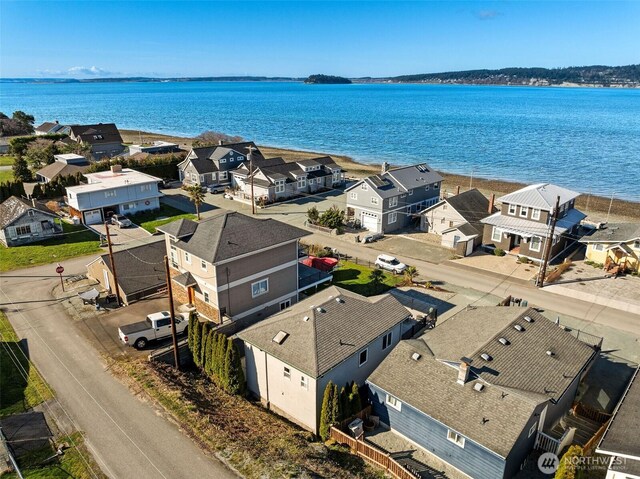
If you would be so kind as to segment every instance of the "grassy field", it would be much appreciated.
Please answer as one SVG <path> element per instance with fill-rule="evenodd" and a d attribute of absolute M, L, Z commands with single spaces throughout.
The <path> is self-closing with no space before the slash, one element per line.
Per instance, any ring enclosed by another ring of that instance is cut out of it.
<path fill-rule="evenodd" d="M 4 170 L 0 170 L 0 183 L 6 182 L 13 181 L 13 171 L 10 169 L 6 170 L 2 169 Z"/>
<path fill-rule="evenodd" d="M 405 278 L 401 275 L 395 275 L 384 271 L 384 279 L 382 284 L 376 289 L 370 280 L 369 276 L 373 268 L 347 261 L 341 261 L 338 268 L 333 273 L 333 285 L 341 287 L 365 296 L 369 296 L 383 293 L 390 289 L 402 283 Z"/>
<path fill-rule="evenodd" d="M 182 218 L 194 220 L 196 219 L 196 214 L 185 213 L 181 210 L 165 204 L 161 204 L 160 210 L 156 210 L 144 212 L 131 216 L 130 219 L 135 223 L 139 225 L 147 231 L 151 233 L 155 233 L 157 227 Z"/>
<path fill-rule="evenodd" d="M 53 397 L 52 391 L 26 357 L 19 345 L 19 340 L 5 314 L 0 311 L 0 340 L 3 344 L 0 350 L 0 417 L 23 412 Z"/>
<path fill-rule="evenodd" d="M 98 235 L 80 225 L 63 224 L 65 236 L 32 244 L 8 248 L 0 244 L 0 272 L 49 263 L 55 263 L 70 258 L 95 253 L 100 251 Z"/>
<path fill-rule="evenodd" d="M 4 155 L 0 155 L 0 166 L 11 166 L 13 165 L 14 159 L 12 156 Z"/>

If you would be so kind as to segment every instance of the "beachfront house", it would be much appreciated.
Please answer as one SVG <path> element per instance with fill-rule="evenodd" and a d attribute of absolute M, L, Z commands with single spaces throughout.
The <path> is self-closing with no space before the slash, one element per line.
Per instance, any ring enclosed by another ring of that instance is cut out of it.
<path fill-rule="evenodd" d="M 66 195 L 71 215 L 78 218 L 85 224 L 89 225 L 103 223 L 114 213 L 127 215 L 160 208 L 159 198 L 163 195 L 158 190 L 159 178 L 117 165 L 112 165 L 110 170 L 96 173 L 86 173 L 87 184 L 66 187 Z"/>
<path fill-rule="evenodd" d="M 162 141 L 158 140 L 151 143 L 136 144 L 128 146 L 128 152 L 130 156 L 143 153 L 152 154 L 167 154 L 181 151 L 178 144 L 170 142 Z"/>
<path fill-rule="evenodd" d="M 586 344 L 533 309 L 499 306 L 467 308 L 418 338 L 401 342 L 372 374 L 368 380 L 373 412 L 390 432 L 444 461 L 465 475 L 479 479 L 507 478 L 516 475 L 533 448 L 558 454 L 577 437 L 581 422 L 573 419 L 571 409 L 580 383 L 597 356 L 598 347 Z"/>
<path fill-rule="evenodd" d="M 561 258 L 566 249 L 572 245 L 578 238 L 580 222 L 587 216 L 575 208 L 575 201 L 579 193 L 548 183 L 541 183 L 528 186 L 498 198 L 502 210 L 481 220 L 484 225 L 482 244 L 491 249 L 499 248 L 509 254 L 527 257 L 531 260 L 539 262 L 543 259 L 546 243 L 551 241 L 550 260 Z M 550 226 L 556 202 L 560 196 L 558 217 L 553 236 L 551 238 Z"/>
<path fill-rule="evenodd" d="M 46 135 L 63 133 L 66 127 L 57 121 L 52 122 L 45 122 L 34 128 L 34 132 L 36 136 L 42 136 Z"/>
<path fill-rule="evenodd" d="M 352 381 L 360 385 L 400 340 L 404 332 L 410 330 L 413 322 L 407 309 L 390 294 L 369 298 L 332 286 L 239 333 L 238 337 L 244 341 L 248 390 L 268 408 L 311 431 L 317 433 L 324 389 L 330 380 L 341 388 Z"/>
<path fill-rule="evenodd" d="M 602 265 L 607 270 L 612 270 L 617 267 L 620 271 L 640 272 L 640 224 L 636 223 L 609 223 L 589 236 L 583 237 L 580 242 L 587 245 L 585 255 L 586 259 Z"/>
<path fill-rule="evenodd" d="M 47 239 L 62 233 L 62 227 L 55 223 L 56 215 L 45 207 L 39 204 L 34 200 L 28 201 L 15 196 L 11 196 L 0 205 L 0 243 L 8 247 L 17 246 Z"/>
<path fill-rule="evenodd" d="M 392 169 L 385 163 L 380 174 L 367 177 L 363 179 L 346 189 L 347 199 L 347 216 L 360 222 L 363 228 L 376 233 L 387 233 L 408 226 L 419 219 L 417 213 L 439 201 L 440 189 L 442 178 L 438 173 L 426 164 L 421 164 Z"/>
<path fill-rule="evenodd" d="M 106 158 L 110 158 L 121 154 L 124 150 L 123 141 L 119 131 L 114 123 L 101 123 L 89 125 L 71 125 L 63 130 L 68 133 L 70 140 L 82 144 L 88 144 L 90 147 L 90 152 L 93 159 L 98 160 Z"/>

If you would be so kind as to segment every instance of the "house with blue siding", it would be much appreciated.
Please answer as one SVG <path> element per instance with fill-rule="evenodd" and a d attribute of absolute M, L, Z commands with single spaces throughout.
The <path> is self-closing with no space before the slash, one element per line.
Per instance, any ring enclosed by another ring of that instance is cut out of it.
<path fill-rule="evenodd" d="M 534 310 L 517 307 L 477 307 L 464 310 L 416 339 L 401 341 L 367 380 L 374 413 L 384 425 L 400 436 L 439 458 L 469 477 L 488 479 L 513 477 L 520 469 L 530 452 L 569 411 L 576 396 L 578 385 L 596 358 L 598 348 L 584 343 Z"/>

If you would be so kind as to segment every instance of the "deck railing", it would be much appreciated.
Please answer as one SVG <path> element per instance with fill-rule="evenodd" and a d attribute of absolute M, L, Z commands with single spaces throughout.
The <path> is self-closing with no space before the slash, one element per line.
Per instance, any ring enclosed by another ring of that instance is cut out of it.
<path fill-rule="evenodd" d="M 575 416 L 581 417 L 595 421 L 602 424 L 608 422 L 611 417 L 611 414 L 601 411 L 580 402 L 576 402 L 572 409 Z"/>
<path fill-rule="evenodd" d="M 334 427 L 330 428 L 330 437 L 338 443 L 348 445 L 352 453 L 358 455 L 368 462 L 383 469 L 389 473 L 394 477 L 398 479 L 417 479 L 417 476 L 412 473 L 395 460 L 390 457 L 390 455 L 377 449 L 369 444 L 354 438 Z"/>
<path fill-rule="evenodd" d="M 560 453 L 565 447 L 573 442 L 575 432 L 575 428 L 567 428 L 560 439 L 556 439 L 540 431 L 537 434 L 535 445 L 535 449 L 537 449 L 546 452 L 550 452 L 559 455 Z"/>

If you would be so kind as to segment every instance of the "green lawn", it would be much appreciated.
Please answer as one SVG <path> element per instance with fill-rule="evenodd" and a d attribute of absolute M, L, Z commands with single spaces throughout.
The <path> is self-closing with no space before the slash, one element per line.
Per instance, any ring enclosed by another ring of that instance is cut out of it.
<path fill-rule="evenodd" d="M 374 286 L 371 282 L 369 276 L 373 268 L 346 261 L 340 261 L 339 266 L 333 273 L 333 284 L 339 287 L 341 287 L 362 295 L 367 296 L 383 293 L 403 282 L 405 278 L 401 275 L 395 275 L 384 271 L 384 279 L 382 284 L 375 290 Z"/>
<path fill-rule="evenodd" d="M 7 248 L 0 244 L 0 272 L 49 263 L 56 263 L 69 258 L 100 252 L 99 239 L 97 235 L 83 226 L 63 223 L 65 235 L 61 237 L 27 245 Z"/>
<path fill-rule="evenodd" d="M 4 170 L 0 170 L 0 183 L 6 182 L 13 181 L 13 172 L 12 168 L 7 170 L 3 169 Z"/>
<path fill-rule="evenodd" d="M 14 162 L 14 158 L 11 156 L 4 155 L 0 155 L 0 166 L 12 166 Z"/>
<path fill-rule="evenodd" d="M 161 204 L 161 208 L 158 210 L 147 211 L 133 215 L 130 218 L 133 222 L 139 225 L 150 233 L 155 233 L 157 227 L 182 218 L 196 220 L 196 215 L 194 214 L 186 213 L 181 210 L 165 204 Z"/>
<path fill-rule="evenodd" d="M 0 311 L 0 340 L 3 344 L 0 350 L 0 417 L 23 412 L 53 397 L 52 391 L 26 357 L 19 345 L 19 340 L 5 314 Z"/>

